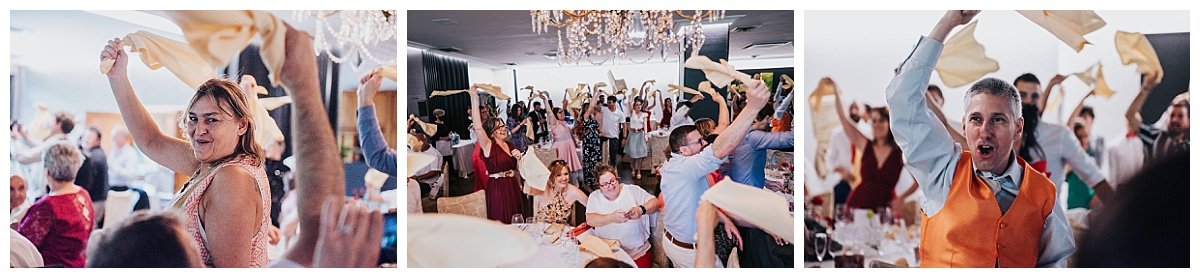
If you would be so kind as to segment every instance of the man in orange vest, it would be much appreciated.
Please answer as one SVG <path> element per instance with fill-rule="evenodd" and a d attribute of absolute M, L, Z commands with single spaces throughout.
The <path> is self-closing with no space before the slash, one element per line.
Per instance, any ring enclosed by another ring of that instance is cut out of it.
<path fill-rule="evenodd" d="M 972 85 L 965 95 L 964 129 L 967 145 L 954 144 L 943 122 L 938 120 L 926 106 L 925 91 L 947 35 L 955 27 L 969 22 L 979 11 L 948 11 L 926 37 L 922 37 L 887 88 L 887 100 L 893 115 L 890 121 L 892 131 L 902 151 L 906 165 L 927 197 L 921 204 L 923 219 L 920 247 L 920 266 L 928 267 L 1063 267 L 1075 250 L 1074 240 L 1061 207 L 1055 204 L 1055 185 L 1045 176 L 1035 171 L 1016 155 L 1013 149 L 1014 139 L 1020 138 L 1023 126 L 1020 110 L 1021 97 L 1012 86 L 999 79 L 985 78 Z"/>

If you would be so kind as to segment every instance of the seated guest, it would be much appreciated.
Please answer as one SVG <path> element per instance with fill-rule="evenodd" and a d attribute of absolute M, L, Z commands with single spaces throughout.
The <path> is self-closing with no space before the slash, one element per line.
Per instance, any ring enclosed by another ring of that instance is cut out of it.
<path fill-rule="evenodd" d="M 536 209 L 535 220 L 547 223 L 553 223 L 568 224 L 570 216 L 574 203 L 579 203 L 585 206 L 588 204 L 588 197 L 576 186 L 570 183 L 570 171 L 564 160 L 556 160 L 549 165 L 550 176 L 547 182 L 545 191 L 541 191 L 536 189 L 532 189 L 530 194 L 539 197 L 535 204 Z"/>
<path fill-rule="evenodd" d="M 419 170 L 410 178 L 418 182 L 421 192 L 421 196 L 429 196 L 432 188 L 441 188 L 442 160 L 441 153 L 436 149 L 432 147 L 424 133 L 413 134 L 409 133 L 411 137 L 416 139 L 412 147 L 412 152 L 425 154 L 433 158 L 433 161 Z"/>
<path fill-rule="evenodd" d="M 586 213 L 587 224 L 595 228 L 595 234 L 601 238 L 619 240 L 622 249 L 628 253 L 640 268 L 650 267 L 653 256 L 648 252 L 651 246 L 648 240 L 650 235 L 649 217 L 642 217 L 647 214 L 659 211 L 663 203 L 657 198 L 651 195 L 639 186 L 619 183 L 615 168 L 603 165 L 596 169 L 600 180 L 599 190 L 593 192 L 588 196 Z"/>
<path fill-rule="evenodd" d="M 92 268 L 199 268 L 204 266 L 197 248 L 192 242 L 182 223 L 183 221 L 177 213 L 170 211 L 151 212 L 143 210 L 133 213 L 118 225 L 104 229 L 95 237 L 96 242 L 89 245 L 87 267 Z"/>
<path fill-rule="evenodd" d="M 10 178 L 10 215 L 11 219 L 10 228 L 15 229 L 26 213 L 31 205 L 31 203 L 27 199 L 27 192 L 28 186 L 26 181 L 21 176 L 13 175 Z"/>
<path fill-rule="evenodd" d="M 888 104 L 895 117 L 890 117 L 890 124 L 904 161 L 926 198 L 921 205 L 924 215 L 919 254 L 921 267 L 1063 267 L 1076 248 L 1062 208 L 1056 204 L 1055 185 L 1045 176 L 1038 173 L 1014 152 L 1014 142 L 1022 134 L 1021 97 L 1011 85 L 999 79 L 985 78 L 971 86 L 964 97 L 966 142 L 970 145 L 955 144 L 944 124 L 934 117 L 927 106 L 925 92 L 947 35 L 956 26 L 968 23 L 979 11 L 947 11 L 927 36 L 921 38 L 886 90 Z"/>
<path fill-rule="evenodd" d="M 16 229 L 38 248 L 46 265 L 58 265 L 74 268 L 84 267 L 86 256 L 85 251 L 89 236 L 92 230 L 94 214 L 89 194 L 86 190 L 74 184 L 75 177 L 83 162 L 84 158 L 77 148 L 66 142 L 62 142 L 46 147 L 43 161 L 51 191 L 47 196 L 34 203 Z"/>

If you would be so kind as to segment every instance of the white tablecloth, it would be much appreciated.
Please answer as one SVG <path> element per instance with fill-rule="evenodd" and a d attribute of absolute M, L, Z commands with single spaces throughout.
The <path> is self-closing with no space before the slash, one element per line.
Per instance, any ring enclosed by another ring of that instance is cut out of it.
<path fill-rule="evenodd" d="M 465 178 L 469 177 L 474 171 L 471 161 L 476 141 L 472 139 L 473 140 L 460 140 L 458 144 L 452 146 L 454 155 L 451 161 L 459 172 L 460 177 Z"/>
<path fill-rule="evenodd" d="M 507 267 L 524 268 L 582 268 L 589 262 L 597 257 L 590 252 L 580 251 L 577 244 L 568 240 L 560 240 L 555 244 L 551 245 L 545 244 L 542 238 L 541 229 L 537 229 L 535 224 L 512 224 L 518 228 L 525 228 L 530 236 L 539 244 L 539 248 L 536 254 L 527 260 Z M 628 253 L 619 248 L 615 248 L 613 252 L 617 259 L 636 267 L 635 263 Z M 565 233 L 574 227 L 564 226 Z"/>

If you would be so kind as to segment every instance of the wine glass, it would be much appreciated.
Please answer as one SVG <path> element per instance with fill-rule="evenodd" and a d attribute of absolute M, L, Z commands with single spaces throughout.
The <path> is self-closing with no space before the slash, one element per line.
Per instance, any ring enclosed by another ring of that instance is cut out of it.
<path fill-rule="evenodd" d="M 823 262 L 824 256 L 827 254 L 828 248 L 830 244 L 828 234 L 824 233 L 816 233 L 813 240 L 814 252 L 816 254 L 818 262 Z"/>
<path fill-rule="evenodd" d="M 511 224 L 521 224 L 525 223 L 525 217 L 521 214 L 517 213 L 519 214 L 514 214 L 511 219 Z"/>

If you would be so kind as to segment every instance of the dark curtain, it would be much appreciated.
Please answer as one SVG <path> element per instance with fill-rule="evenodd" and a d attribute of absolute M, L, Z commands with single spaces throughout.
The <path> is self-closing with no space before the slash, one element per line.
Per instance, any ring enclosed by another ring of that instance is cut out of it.
<path fill-rule="evenodd" d="M 464 139 L 469 139 L 468 123 L 470 104 L 469 96 L 465 93 L 431 98 L 426 97 L 434 90 L 448 90 L 467 89 L 470 85 L 467 62 L 464 60 L 422 51 L 421 57 L 424 76 L 424 91 L 418 93 L 423 97 L 418 100 L 416 114 L 425 120 L 429 120 L 428 116 L 435 109 L 442 109 L 446 111 L 445 124 L 450 131 L 458 133 Z"/>
<path fill-rule="evenodd" d="M 704 42 L 700 49 L 699 54 L 708 57 L 714 61 L 718 61 L 721 59 L 729 60 L 729 23 L 714 23 L 703 25 L 703 32 L 705 36 Z M 682 72 L 683 86 L 695 89 L 703 81 L 708 80 L 701 70 L 683 68 L 683 64 L 686 59 L 691 57 L 692 48 L 687 48 L 683 58 L 679 62 L 679 67 Z M 699 120 L 705 118 L 712 119 L 716 119 L 719 113 L 717 104 L 710 98 L 706 98 L 693 104 L 689 114 L 694 120 Z M 728 88 L 718 88 L 714 84 L 713 88 L 723 96 L 728 96 Z M 680 96 L 680 101 L 685 101 L 694 96 L 683 92 Z"/>
<path fill-rule="evenodd" d="M 1189 90 L 1190 80 L 1190 33 L 1145 34 L 1151 44 L 1158 56 L 1164 72 L 1162 81 L 1149 95 L 1140 112 L 1143 119 L 1143 123 L 1150 124 L 1157 122 L 1162 115 L 1169 107 L 1171 101 L 1178 95 Z"/>

